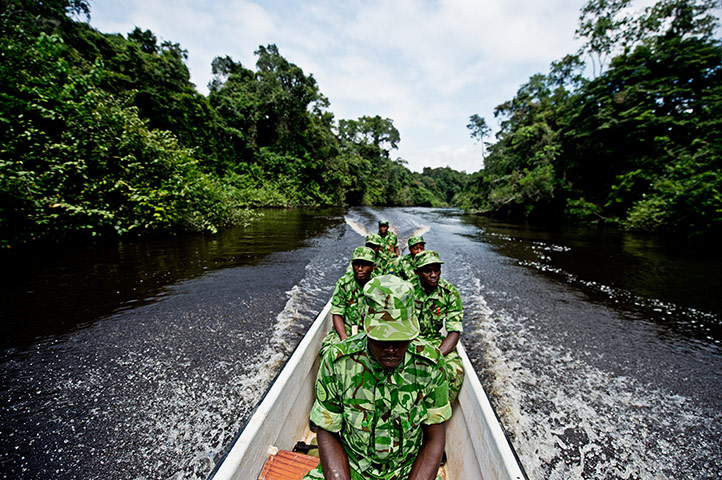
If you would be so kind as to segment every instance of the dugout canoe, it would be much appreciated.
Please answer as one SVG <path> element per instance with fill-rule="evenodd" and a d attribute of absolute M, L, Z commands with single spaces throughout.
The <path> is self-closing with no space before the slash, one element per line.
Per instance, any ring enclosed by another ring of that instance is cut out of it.
<path fill-rule="evenodd" d="M 284 462 L 297 462 L 302 455 L 289 453 L 298 441 L 310 443 L 313 436 L 309 429 L 309 414 L 314 398 L 314 385 L 319 363 L 319 351 L 323 337 L 331 327 L 330 301 L 319 314 L 240 433 L 236 437 L 228 450 L 215 467 L 208 479 L 215 480 L 256 480 L 263 471 L 263 479 L 292 477 L 273 477 L 267 472 L 276 457 L 281 469 L 309 468 L 288 466 Z M 462 345 L 459 342 L 458 348 L 465 370 L 465 379 L 446 431 L 446 449 L 448 460 L 440 472 L 445 480 L 522 480 L 527 478 L 510 443 L 505 434 Z"/>

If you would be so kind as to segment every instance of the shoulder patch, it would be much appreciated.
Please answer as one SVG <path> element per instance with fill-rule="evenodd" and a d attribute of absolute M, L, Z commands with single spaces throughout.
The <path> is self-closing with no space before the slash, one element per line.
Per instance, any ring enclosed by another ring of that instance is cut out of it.
<path fill-rule="evenodd" d="M 438 363 L 442 356 L 441 351 L 436 347 L 422 339 L 417 338 L 412 341 L 410 346 L 409 351 L 418 356 L 428 359 L 434 363 Z"/>
<path fill-rule="evenodd" d="M 335 352 L 334 357 L 337 358 L 349 355 L 365 350 L 366 342 L 365 343 L 366 336 L 364 332 L 359 333 L 349 337 L 333 346 Z"/>

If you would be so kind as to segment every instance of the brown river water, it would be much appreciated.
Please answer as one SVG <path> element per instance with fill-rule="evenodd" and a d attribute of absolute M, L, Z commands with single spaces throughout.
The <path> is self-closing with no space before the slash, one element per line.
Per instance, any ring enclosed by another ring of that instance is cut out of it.
<path fill-rule="evenodd" d="M 487 221 L 452 209 L 408 208 L 354 208 L 343 210 L 266 210 L 254 223 L 212 236 L 190 235 L 0 252 L 3 273 L 0 349 L 0 479 L 202 479 L 208 476 L 320 309 L 328 301 L 335 281 L 345 271 L 352 248 L 363 243 L 362 233 L 375 231 L 378 218 L 387 218 L 403 243 L 413 233 L 423 233 L 429 249 L 438 250 L 444 263 L 441 275 L 459 288 L 465 309 L 463 341 L 530 479 L 722 479 L 722 255 L 712 246 L 599 229 L 553 231 Z"/>

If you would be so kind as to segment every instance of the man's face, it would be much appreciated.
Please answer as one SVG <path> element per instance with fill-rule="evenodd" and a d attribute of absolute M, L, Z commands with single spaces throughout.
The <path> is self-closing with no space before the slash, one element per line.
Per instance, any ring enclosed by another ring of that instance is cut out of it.
<path fill-rule="evenodd" d="M 360 282 L 365 282 L 369 280 L 374 264 L 368 261 L 362 260 L 353 260 L 352 265 L 353 270 L 355 279 Z"/>
<path fill-rule="evenodd" d="M 395 369 L 401 362 L 405 354 L 409 347 L 410 341 L 380 341 L 369 338 L 368 341 L 369 350 L 372 355 L 381 366 L 386 369 Z"/>
<path fill-rule="evenodd" d="M 436 288 L 438 284 L 440 277 L 441 269 L 441 265 L 437 263 L 432 263 L 419 268 L 417 271 L 420 281 L 423 287 L 428 288 Z"/>
<path fill-rule="evenodd" d="M 413 258 L 421 252 L 425 250 L 425 244 L 421 243 L 418 243 L 408 248 L 411 254 Z"/>
<path fill-rule="evenodd" d="M 389 226 L 387 225 L 379 225 L 379 234 L 383 236 L 385 236 L 389 229 Z"/>

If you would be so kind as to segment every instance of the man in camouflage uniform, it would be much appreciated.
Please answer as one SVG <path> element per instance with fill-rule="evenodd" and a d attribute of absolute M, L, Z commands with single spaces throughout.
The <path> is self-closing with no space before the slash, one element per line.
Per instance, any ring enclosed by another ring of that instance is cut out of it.
<path fill-rule="evenodd" d="M 419 327 L 414 310 L 413 287 L 408 283 L 390 274 L 371 279 L 363 289 L 366 303 L 365 331 L 329 348 L 322 358 L 316 385 L 316 399 L 309 418 L 319 427 L 317 432 L 320 460 L 318 467 L 307 474 L 304 479 L 396 480 L 436 478 L 445 443 L 445 422 L 451 415 L 443 358 L 439 350 L 418 339 Z"/>
<path fill-rule="evenodd" d="M 439 348 L 445 358 L 445 366 L 449 383 L 449 397 L 451 404 L 457 398 L 464 378 L 464 371 L 461 359 L 455 350 L 462 331 L 463 308 L 460 295 L 456 287 L 441 277 L 441 266 L 442 262 L 437 252 L 433 251 L 424 251 L 415 256 L 417 278 L 414 280 L 415 306 L 421 329 L 421 338 Z M 445 327 L 447 334 L 443 336 L 442 327 Z"/>
<path fill-rule="evenodd" d="M 400 255 L 397 236 L 394 232 L 389 230 L 389 224 L 388 220 L 379 220 L 378 225 L 378 234 L 382 241 L 382 249 L 388 257 L 394 260 Z"/>
<path fill-rule="evenodd" d="M 322 343 L 321 349 L 322 355 L 329 345 L 340 342 L 363 328 L 361 310 L 363 303 L 363 296 L 362 289 L 371 278 L 376 258 L 375 252 L 370 248 L 363 246 L 354 249 L 351 260 L 351 270 L 337 280 L 331 300 L 332 305 L 330 313 L 332 314 L 333 329 L 327 334 Z"/>
<path fill-rule="evenodd" d="M 377 275 L 394 274 L 395 265 L 394 261 L 383 248 L 383 241 L 378 234 L 370 234 L 366 236 L 365 243 L 366 246 L 373 249 L 376 253 L 376 261 L 374 270 L 374 274 Z"/>
<path fill-rule="evenodd" d="M 411 236 L 407 243 L 409 249 L 409 253 L 398 258 L 394 274 L 403 279 L 408 281 L 412 281 L 416 277 L 414 259 L 416 255 L 425 250 L 425 242 L 422 236 Z"/>

